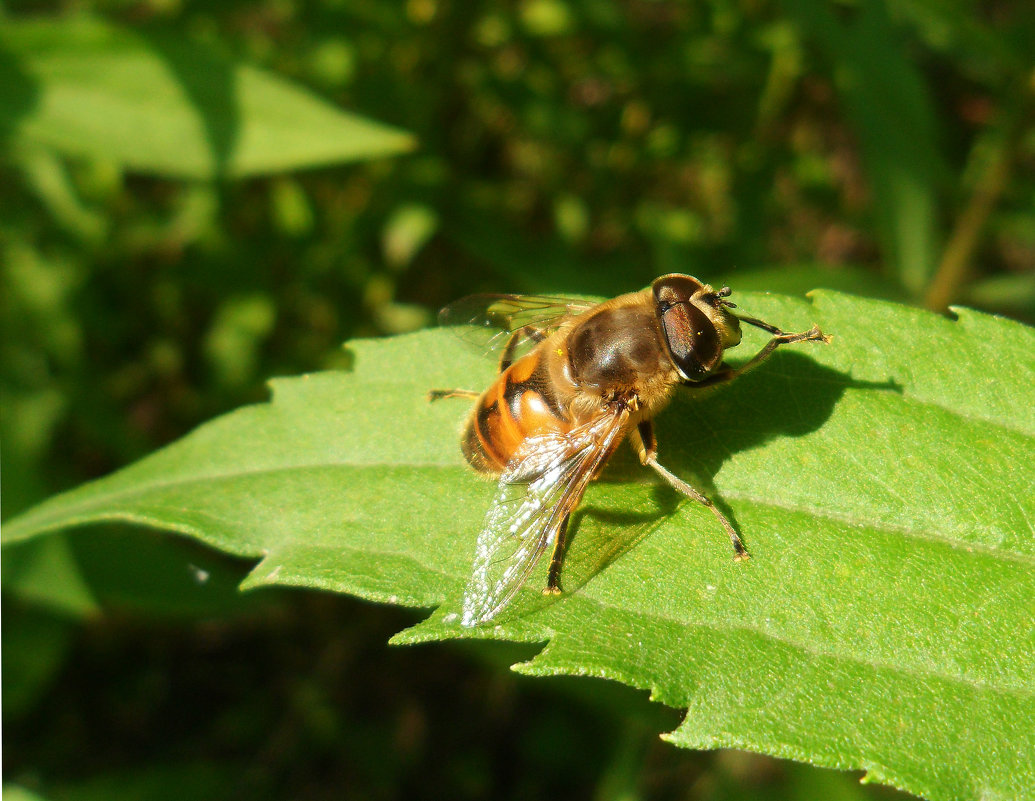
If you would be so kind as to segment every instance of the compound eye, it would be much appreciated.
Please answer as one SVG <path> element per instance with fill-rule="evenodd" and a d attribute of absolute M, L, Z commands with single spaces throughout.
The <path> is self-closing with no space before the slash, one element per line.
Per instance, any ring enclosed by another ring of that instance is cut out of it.
<path fill-rule="evenodd" d="M 691 303 L 680 303 L 660 312 L 660 319 L 665 338 L 674 363 L 685 380 L 698 381 L 706 377 L 720 361 L 722 352 L 720 337 L 715 325 L 704 312 Z"/>

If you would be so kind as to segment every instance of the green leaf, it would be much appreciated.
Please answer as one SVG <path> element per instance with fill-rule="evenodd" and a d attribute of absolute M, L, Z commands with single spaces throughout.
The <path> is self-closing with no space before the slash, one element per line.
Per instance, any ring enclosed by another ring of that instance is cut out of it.
<path fill-rule="evenodd" d="M 1023 798 L 1035 793 L 1035 536 L 1035 402 L 1035 329 L 963 309 L 955 321 L 893 304 L 819 291 L 812 302 L 737 292 L 741 310 L 798 331 L 815 322 L 836 338 L 831 346 L 792 346 L 730 385 L 696 397 L 686 390 L 657 421 L 661 461 L 709 490 L 734 518 L 754 558 L 734 564 L 728 541 L 709 513 L 651 480 L 625 449 L 586 495 L 565 566 L 565 595 L 555 601 L 540 596 L 538 575 L 492 628 L 463 630 L 452 621 L 470 566 L 477 532 L 495 488 L 464 467 L 456 439 L 468 408 L 463 402 L 425 402 L 429 387 L 482 387 L 492 380 L 492 364 L 464 350 L 449 331 L 428 331 L 387 340 L 353 342 L 354 371 L 274 380 L 272 403 L 238 410 L 125 470 L 46 502 L 3 527 L 4 541 L 13 542 L 78 525 L 117 519 L 185 533 L 231 553 L 261 557 L 245 586 L 276 583 L 331 589 L 383 602 L 442 607 L 398 642 L 473 636 L 549 644 L 518 670 L 535 675 L 597 675 L 649 690 L 658 702 L 690 710 L 670 741 L 693 748 L 737 747 L 832 767 L 865 769 L 868 777 L 932 799 Z M 746 357 L 765 340 L 759 336 L 737 348 Z"/>
<path fill-rule="evenodd" d="M 990 83 L 1004 75 L 1019 74 L 1029 67 L 1029 59 L 1011 38 L 995 30 L 985 17 L 974 13 L 975 7 L 970 0 L 896 0 L 888 5 L 890 11 L 908 21 L 915 27 L 927 46 L 959 62 L 968 61 L 970 75 L 976 73 Z M 974 63 L 981 67 L 975 71 Z"/>
<path fill-rule="evenodd" d="M 908 58 L 908 51 L 891 20 L 884 0 L 863 0 L 840 17 L 829 4 L 818 0 L 783 0 L 790 15 L 805 30 L 833 64 L 836 83 L 861 146 L 872 191 L 871 206 L 889 269 L 905 287 L 918 296 L 933 272 L 942 245 L 937 228 L 937 187 L 949 172 L 942 158 L 933 101 L 919 70 Z"/>
<path fill-rule="evenodd" d="M 68 154 L 113 161 L 129 170 L 179 178 L 244 177 L 392 155 L 412 148 L 410 135 L 340 110 L 306 90 L 271 73 L 225 57 L 176 33 L 131 31 L 88 18 L 54 20 L 6 21 L 0 28 L 0 132 Z"/>

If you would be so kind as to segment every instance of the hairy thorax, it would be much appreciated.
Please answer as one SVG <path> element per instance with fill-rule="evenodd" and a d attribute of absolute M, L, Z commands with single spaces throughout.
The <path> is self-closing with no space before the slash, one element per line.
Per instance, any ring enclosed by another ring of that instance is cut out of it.
<path fill-rule="evenodd" d="M 640 303 L 634 303 L 636 295 L 619 297 L 606 304 L 596 313 L 575 325 L 567 336 L 569 366 L 573 383 L 577 390 L 572 400 L 572 414 L 579 419 L 584 419 L 599 410 L 601 406 L 617 398 L 624 398 L 633 404 L 633 422 L 652 417 L 668 404 L 679 377 L 661 341 L 662 335 L 653 311 Z"/>
<path fill-rule="evenodd" d="M 662 333 L 653 310 L 644 303 L 642 293 L 632 293 L 609 301 L 587 316 L 577 318 L 559 328 L 527 354 L 508 366 L 478 401 L 465 430 L 462 445 L 467 461 L 483 472 L 497 473 L 505 467 L 527 438 L 550 433 L 567 434 L 572 428 L 591 421 L 617 400 L 625 401 L 630 409 L 629 426 L 652 417 L 666 405 L 680 379 L 661 341 Z"/>

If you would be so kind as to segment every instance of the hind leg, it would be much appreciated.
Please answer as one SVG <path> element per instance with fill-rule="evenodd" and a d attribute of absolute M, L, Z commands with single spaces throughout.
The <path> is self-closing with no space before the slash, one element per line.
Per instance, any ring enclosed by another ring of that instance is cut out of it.
<path fill-rule="evenodd" d="M 740 537 L 731 523 L 706 495 L 675 475 L 657 462 L 657 446 L 651 420 L 639 422 L 637 429 L 631 434 L 631 439 L 642 463 L 651 468 L 674 489 L 687 497 L 704 505 L 713 514 L 729 536 L 734 550 L 734 560 L 739 561 L 748 559 L 749 555 Z"/>
<path fill-rule="evenodd" d="M 476 391 L 461 389 L 431 389 L 428 394 L 428 400 L 432 402 L 438 400 L 446 398 L 460 398 L 477 399 L 481 394 Z"/>

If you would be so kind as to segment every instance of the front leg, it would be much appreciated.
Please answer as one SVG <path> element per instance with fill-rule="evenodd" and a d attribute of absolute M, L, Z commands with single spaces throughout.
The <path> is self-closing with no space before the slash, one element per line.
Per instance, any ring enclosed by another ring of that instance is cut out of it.
<path fill-rule="evenodd" d="M 727 382 L 743 374 L 765 360 L 775 349 L 781 345 L 807 341 L 821 342 L 828 344 L 832 341 L 832 337 L 825 334 L 815 325 L 807 331 L 799 333 L 792 333 L 784 332 L 779 328 L 756 318 L 740 317 L 741 321 L 770 332 L 775 336 L 751 359 L 746 363 L 735 369 L 725 365 L 716 372 L 699 382 L 688 382 L 690 386 L 701 387 Z"/>
<path fill-rule="evenodd" d="M 714 514 L 729 536 L 735 552 L 734 559 L 739 562 L 748 559 L 749 555 L 740 537 L 730 522 L 708 497 L 686 482 L 676 476 L 657 462 L 657 446 L 652 421 L 646 420 L 639 423 L 636 430 L 631 435 L 632 443 L 642 463 L 656 471 L 669 485 L 682 494 L 702 504 Z"/>

